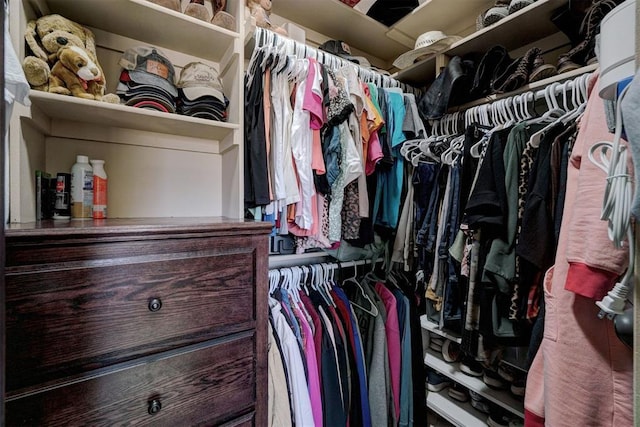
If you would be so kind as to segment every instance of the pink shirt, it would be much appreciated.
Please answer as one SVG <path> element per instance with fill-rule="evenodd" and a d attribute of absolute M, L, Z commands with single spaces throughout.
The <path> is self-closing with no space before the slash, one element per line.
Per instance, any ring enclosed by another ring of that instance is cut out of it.
<path fill-rule="evenodd" d="M 323 426 L 322 402 L 318 366 L 314 338 L 311 328 L 304 314 L 300 311 L 298 307 L 294 307 L 295 314 L 301 326 L 304 349 L 308 375 L 308 386 L 313 416 L 314 422 L 316 426 Z"/>
<path fill-rule="evenodd" d="M 312 58 L 308 58 L 309 63 L 309 67 L 306 82 L 305 92 L 303 102 L 303 109 L 310 112 L 310 128 L 317 130 L 321 129 L 325 121 L 324 116 L 323 99 L 321 87 L 322 76 L 319 72 L 319 66 L 316 60 Z"/>
<path fill-rule="evenodd" d="M 592 426 L 612 427 L 633 425 L 633 353 L 617 338 L 611 321 L 598 319 L 599 310 L 593 299 L 584 297 L 565 288 L 569 283 L 568 273 L 573 266 L 569 257 L 576 250 L 570 246 L 577 244 L 571 235 L 575 229 L 572 225 L 578 216 L 588 214 L 595 225 L 603 198 L 579 192 L 586 182 L 599 182 L 604 186 L 604 177 L 588 164 L 588 150 L 607 130 L 602 101 L 594 91 L 588 103 L 573 150 L 567 174 L 566 195 L 562 223 L 554 267 L 547 272 L 544 282 L 545 316 L 543 340 L 528 374 L 525 398 L 525 425 L 530 427 L 546 425 L 555 427 Z M 588 239 L 592 242 L 584 245 L 598 245 L 599 252 L 607 261 L 608 269 L 622 271 L 623 259 L 609 256 L 614 247 L 608 239 Z M 597 273 L 590 274 L 585 270 L 580 272 L 583 282 L 608 283 Z M 598 207 L 584 211 L 587 201 Z M 583 233 L 595 231 L 587 228 Z"/>

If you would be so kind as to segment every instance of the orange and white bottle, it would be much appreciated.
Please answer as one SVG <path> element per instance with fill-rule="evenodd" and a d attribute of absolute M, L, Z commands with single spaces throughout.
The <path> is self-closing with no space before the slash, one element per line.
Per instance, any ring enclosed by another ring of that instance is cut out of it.
<path fill-rule="evenodd" d="M 94 219 L 102 219 L 107 218 L 107 175 L 104 169 L 104 160 L 89 160 L 93 168 L 93 209 L 92 214 Z"/>

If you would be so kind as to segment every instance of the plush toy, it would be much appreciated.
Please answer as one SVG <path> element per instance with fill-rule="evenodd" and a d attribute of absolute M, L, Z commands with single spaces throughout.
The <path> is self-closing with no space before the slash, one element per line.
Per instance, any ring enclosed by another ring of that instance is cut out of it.
<path fill-rule="evenodd" d="M 271 30 L 282 35 L 288 35 L 285 29 L 281 27 L 272 24 L 269 18 L 271 11 L 272 4 L 271 0 L 246 0 L 246 4 L 249 10 L 250 14 L 255 20 L 257 26 Z"/>
<path fill-rule="evenodd" d="M 94 99 L 101 100 L 104 93 L 104 79 L 102 71 L 97 62 L 83 48 L 76 46 L 64 46 L 58 52 L 58 60 L 53 67 L 51 71 L 50 84 L 49 92 L 75 96 L 86 99 Z"/>
<path fill-rule="evenodd" d="M 52 71 L 59 59 L 59 54 L 64 47 L 76 47 L 81 49 L 95 65 L 99 71 L 100 80 L 92 80 L 92 99 L 100 100 L 113 103 L 119 103 L 119 97 L 114 94 L 105 95 L 105 80 L 97 59 L 94 35 L 90 30 L 66 18 L 56 14 L 44 16 L 27 24 L 25 39 L 33 55 L 26 56 L 23 62 L 23 70 L 28 81 L 33 89 L 58 93 L 64 93 L 61 87 L 65 79 L 54 78 Z M 68 87 L 68 93 L 75 95 Z"/>

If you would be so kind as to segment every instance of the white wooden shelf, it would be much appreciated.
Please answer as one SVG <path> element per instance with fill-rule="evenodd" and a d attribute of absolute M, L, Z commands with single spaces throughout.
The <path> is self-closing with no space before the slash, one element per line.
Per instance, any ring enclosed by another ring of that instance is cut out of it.
<path fill-rule="evenodd" d="M 427 0 L 392 26 L 387 33 L 389 37 L 404 43 L 411 49 L 414 49 L 415 41 L 422 33 L 432 30 L 439 30 L 444 32 L 448 35 L 456 35 L 465 36 L 471 32 L 475 31 L 475 22 L 478 15 L 494 5 L 495 0 Z"/>
<path fill-rule="evenodd" d="M 87 26 L 100 29 L 126 37 L 148 43 L 155 46 L 181 52 L 215 62 L 220 62 L 235 39 L 240 38 L 237 33 L 155 4 L 145 0 L 84 0 L 80 1 L 58 0 L 41 0 L 33 3 L 44 4 L 45 9 L 41 13 L 58 13 L 70 19 Z"/>
<path fill-rule="evenodd" d="M 538 0 L 532 4 L 514 13 L 489 26 L 468 35 L 451 46 L 451 48 L 441 54 L 450 57 L 476 53 L 482 54 L 495 45 L 502 45 L 508 50 L 516 49 L 559 32 L 557 28 L 550 19 L 556 10 L 566 4 L 568 0 Z M 416 86 L 422 86 L 434 80 L 438 72 L 436 68 L 436 55 L 433 55 L 405 69 L 398 71 L 394 76 L 397 80 Z M 432 0 L 423 4 L 410 15 L 399 21 L 389 35 L 406 25 L 410 29 L 413 21 L 422 18 L 431 20 L 443 13 L 458 16 L 446 7 L 442 13 L 443 5 L 439 4 L 446 0 Z M 454 23 L 449 23 L 448 18 L 443 18 L 441 28 L 455 28 Z M 462 21 L 468 12 L 465 2 L 465 8 L 458 8 Z M 416 37 L 419 35 L 415 31 L 411 36 Z M 448 34 L 458 34 L 449 30 Z M 485 9 L 487 4 L 482 4 Z"/>
<path fill-rule="evenodd" d="M 422 315 L 420 318 L 421 327 L 440 336 L 458 343 L 459 345 L 461 342 L 461 337 L 456 334 L 452 332 L 441 329 L 435 322 L 429 321 L 426 315 Z"/>
<path fill-rule="evenodd" d="M 39 91 L 31 90 L 29 96 L 34 106 L 40 110 L 50 119 L 65 120 L 73 118 L 84 123 L 95 125 L 161 133 L 172 135 L 217 141 L 223 140 L 229 136 L 231 132 L 240 128 L 238 124 L 215 121 L 176 114 L 168 113 L 97 101 Z M 45 131 L 49 136 L 63 136 L 56 133 L 56 123 L 51 123 Z M 183 148 L 178 141 L 176 148 Z"/>
<path fill-rule="evenodd" d="M 493 45 L 503 45 L 508 51 L 523 46 L 558 32 L 559 30 L 550 19 L 556 10 L 567 3 L 567 0 L 538 0 L 532 4 L 500 20 L 496 23 L 480 30 L 455 43 L 446 53 L 447 56 L 460 56 L 474 52 L 485 52 Z"/>
<path fill-rule="evenodd" d="M 345 41 L 349 46 L 372 56 L 392 62 L 398 56 L 408 50 L 413 48 L 413 42 L 408 46 L 392 39 L 387 36 L 388 27 L 377 21 L 337 0 L 278 0 L 273 2 L 272 12 L 286 20 L 320 33 L 332 39 Z"/>
<path fill-rule="evenodd" d="M 428 83 L 433 81 L 437 75 L 436 64 L 436 54 L 429 57 L 406 68 L 397 72 L 392 76 L 396 79 L 402 82 L 418 87 L 423 87 Z"/>
<path fill-rule="evenodd" d="M 453 399 L 448 395 L 447 389 L 437 393 L 428 391 L 426 399 L 427 407 L 446 420 L 458 427 L 487 427 L 486 421 L 489 416 L 472 407 L 469 402 L 460 402 Z"/>
<path fill-rule="evenodd" d="M 524 419 L 524 409 L 523 402 L 515 398 L 507 390 L 496 390 L 491 388 L 484 383 L 480 377 L 473 377 L 460 372 L 458 363 L 450 363 L 446 362 L 429 349 L 423 363 L 467 388 L 479 394 L 485 398 L 515 414 Z"/>

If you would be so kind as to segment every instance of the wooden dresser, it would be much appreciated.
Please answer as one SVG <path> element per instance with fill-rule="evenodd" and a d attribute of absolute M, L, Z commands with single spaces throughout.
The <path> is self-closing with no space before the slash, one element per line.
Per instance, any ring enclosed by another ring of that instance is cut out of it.
<path fill-rule="evenodd" d="M 261 426 L 267 423 L 266 362 L 268 239 L 270 224 L 210 218 L 173 218 L 89 221 L 12 225 L 6 229 L 6 425 L 106 425 L 190 426 L 195 425 Z"/>

